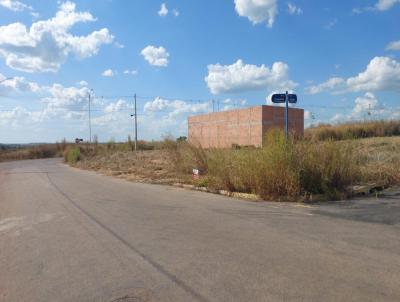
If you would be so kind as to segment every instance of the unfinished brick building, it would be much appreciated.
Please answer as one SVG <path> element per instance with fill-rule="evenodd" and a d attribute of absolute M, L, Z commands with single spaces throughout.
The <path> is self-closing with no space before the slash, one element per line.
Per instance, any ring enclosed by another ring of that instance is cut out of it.
<path fill-rule="evenodd" d="M 261 105 L 244 109 L 232 110 L 212 113 L 188 117 L 188 132 L 189 142 L 195 144 L 199 144 L 204 148 L 229 148 L 233 145 L 250 146 L 254 146 L 258 147 L 262 146 L 263 138 L 268 130 L 272 128 L 277 127 L 284 129 L 285 125 L 285 108 L 281 107 Z M 289 131 L 297 135 L 304 135 L 304 109 L 289 108 Z"/>

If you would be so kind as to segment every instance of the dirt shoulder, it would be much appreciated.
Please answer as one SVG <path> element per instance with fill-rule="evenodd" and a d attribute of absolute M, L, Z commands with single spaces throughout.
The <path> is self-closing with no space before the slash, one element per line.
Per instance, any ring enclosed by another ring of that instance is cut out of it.
<path fill-rule="evenodd" d="M 177 172 L 174 165 L 171 161 L 167 151 L 161 150 L 149 150 L 147 151 L 139 151 L 135 152 L 129 151 L 118 151 L 96 155 L 90 157 L 86 157 L 76 163 L 74 166 L 78 168 L 89 170 L 93 170 L 103 174 L 118 177 L 132 181 L 162 184 L 185 183 L 190 183 L 191 177 Z"/>

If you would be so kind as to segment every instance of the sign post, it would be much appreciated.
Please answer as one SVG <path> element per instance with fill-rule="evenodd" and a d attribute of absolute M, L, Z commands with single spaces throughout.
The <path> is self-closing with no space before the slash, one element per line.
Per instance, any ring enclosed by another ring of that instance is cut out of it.
<path fill-rule="evenodd" d="M 289 132 L 289 103 L 297 103 L 297 95 L 295 94 L 289 94 L 287 90 L 285 94 L 273 94 L 271 99 L 273 103 L 285 103 L 285 132 L 286 138 L 288 138 Z"/>

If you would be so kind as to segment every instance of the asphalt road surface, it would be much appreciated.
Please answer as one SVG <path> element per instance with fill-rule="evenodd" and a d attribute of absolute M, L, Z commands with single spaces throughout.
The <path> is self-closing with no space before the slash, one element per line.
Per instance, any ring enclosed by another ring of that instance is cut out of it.
<path fill-rule="evenodd" d="M 4 163 L 0 164 L 0 301 L 135 301 L 339 301 L 400 301 L 400 195 L 395 193 L 383 198 L 308 206 L 292 204 L 248 202 L 211 194 L 162 186 L 133 183 L 67 167 L 58 160 L 53 159 Z"/>

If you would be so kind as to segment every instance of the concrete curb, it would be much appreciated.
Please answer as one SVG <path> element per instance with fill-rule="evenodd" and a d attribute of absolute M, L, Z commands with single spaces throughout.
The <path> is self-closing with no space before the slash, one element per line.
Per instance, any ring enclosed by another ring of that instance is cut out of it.
<path fill-rule="evenodd" d="M 245 200 L 254 201 L 264 201 L 258 195 L 254 194 L 245 193 L 237 192 L 232 192 L 224 190 L 214 190 L 204 187 L 199 187 L 192 185 L 188 184 L 176 183 L 175 183 L 171 185 L 173 186 L 196 191 L 200 191 L 215 194 L 231 197 Z"/>

